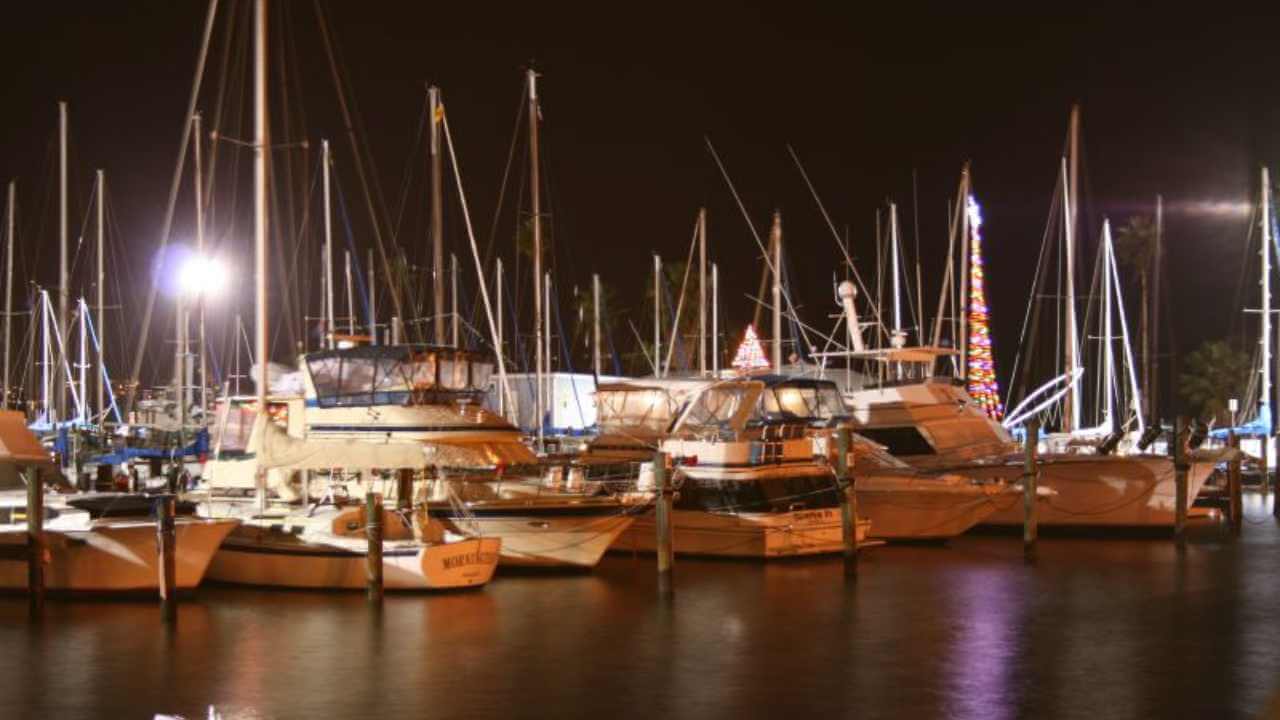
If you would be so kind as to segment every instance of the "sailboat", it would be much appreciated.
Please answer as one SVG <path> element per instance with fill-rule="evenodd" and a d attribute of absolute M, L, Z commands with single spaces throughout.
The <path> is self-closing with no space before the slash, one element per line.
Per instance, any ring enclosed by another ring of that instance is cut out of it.
<path fill-rule="evenodd" d="M 307 473 L 321 467 L 339 468 L 372 477 L 376 469 L 414 469 L 422 466 L 423 444 L 406 442 L 363 443 L 338 440 L 290 437 L 286 429 L 275 427 L 269 394 L 266 273 L 268 236 L 267 207 L 269 132 L 267 121 L 267 0 L 256 0 L 253 7 L 254 105 L 255 357 L 256 396 L 249 407 L 254 419 L 247 453 L 239 457 L 215 458 L 205 470 L 211 485 L 203 496 L 205 512 L 211 516 L 234 517 L 243 521 L 214 556 L 209 577 L 225 582 L 280 587 L 351 589 L 364 587 L 364 567 L 368 564 L 364 509 L 335 496 L 309 507 L 306 494 L 292 502 L 276 493 L 279 503 L 269 504 L 268 473 Z M 490 580 L 496 566 L 501 543 L 498 539 L 453 536 L 422 512 L 383 511 L 382 523 L 386 531 L 382 571 L 386 589 L 433 589 L 482 586 Z M 252 497 L 218 496 L 214 491 L 219 473 L 252 477 Z M 374 376 L 375 359 L 356 367 L 351 377 L 365 379 L 372 400 Z M 469 381 L 468 364 L 440 367 L 452 381 L 460 366 L 464 383 Z M 403 373 L 383 375 L 405 380 Z"/>

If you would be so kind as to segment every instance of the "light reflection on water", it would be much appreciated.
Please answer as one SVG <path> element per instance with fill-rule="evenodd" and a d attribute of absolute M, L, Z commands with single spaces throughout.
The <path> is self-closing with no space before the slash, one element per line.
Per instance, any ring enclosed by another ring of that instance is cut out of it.
<path fill-rule="evenodd" d="M 0 717 L 149 717 L 157 711 L 202 718 L 211 703 L 227 718 L 403 716 L 460 717 L 713 717 L 773 715 L 876 718 L 945 717 L 949 718 L 1251 716 L 1275 704 L 1280 651 L 1280 532 L 1258 499 L 1251 497 L 1244 539 L 1231 543 L 1215 528 L 1197 528 L 1184 555 L 1162 539 L 1045 539 L 1036 566 L 1024 565 L 1017 537 L 967 536 L 946 546 L 883 547 L 863 554 L 857 585 L 846 585 L 837 559 L 768 564 L 678 559 L 675 600 L 668 606 L 655 598 L 652 556 L 611 555 L 593 574 L 503 575 L 481 592 L 388 596 L 381 613 L 371 611 L 361 594 L 277 592 L 208 586 L 182 605 L 176 631 L 162 629 L 154 603 L 50 600 L 43 624 L 28 624 L 23 598 L 0 599 Z"/>

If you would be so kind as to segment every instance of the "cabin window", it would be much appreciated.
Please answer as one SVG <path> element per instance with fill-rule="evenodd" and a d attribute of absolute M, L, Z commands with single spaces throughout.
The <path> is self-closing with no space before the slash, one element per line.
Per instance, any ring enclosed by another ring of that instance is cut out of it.
<path fill-rule="evenodd" d="M 597 421 L 602 428 L 646 428 L 655 432 L 663 432 L 670 423 L 674 410 L 673 403 L 665 391 L 658 389 L 645 389 L 641 390 L 602 390 L 597 393 L 598 410 Z"/>
<path fill-rule="evenodd" d="M 439 361 L 440 371 L 440 383 L 442 388 L 448 390 L 468 390 L 467 361 L 461 358 L 451 358 L 441 357 Z"/>

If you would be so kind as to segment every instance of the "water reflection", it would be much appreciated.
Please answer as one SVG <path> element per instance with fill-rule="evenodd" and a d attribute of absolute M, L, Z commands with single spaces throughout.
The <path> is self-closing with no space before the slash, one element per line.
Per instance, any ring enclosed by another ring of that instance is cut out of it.
<path fill-rule="evenodd" d="M 182 605 L 176 631 L 165 632 L 155 603 L 51 600 L 43 623 L 30 624 L 23 597 L 0 599 L 0 717 L 138 717 L 161 711 L 202 718 L 211 703 L 226 717 L 359 717 L 401 715 L 444 717 L 647 716 L 983 717 L 1252 715 L 1275 702 L 1280 643 L 1280 531 L 1254 498 L 1242 540 L 1230 541 L 1212 528 L 1196 529 L 1181 562 L 1168 539 L 1044 539 L 1037 565 L 1025 566 L 1017 537 L 964 537 L 945 546 L 885 547 L 863 554 L 857 583 L 846 584 L 838 558 L 762 564 L 678 559 L 674 603 L 657 600 L 653 556 L 610 556 L 593 574 L 503 575 L 482 591 L 432 595 L 388 595 L 379 613 L 372 612 L 361 593 L 317 593 L 207 588 Z"/>

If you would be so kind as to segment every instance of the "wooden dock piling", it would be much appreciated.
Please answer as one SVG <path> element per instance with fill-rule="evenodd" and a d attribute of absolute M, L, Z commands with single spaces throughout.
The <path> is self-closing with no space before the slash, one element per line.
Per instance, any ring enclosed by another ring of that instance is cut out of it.
<path fill-rule="evenodd" d="M 851 443 L 851 430 L 845 426 L 837 429 L 837 450 L 836 469 L 838 493 L 841 516 L 844 568 L 845 577 L 855 581 L 858 573 L 857 560 L 857 503 L 855 491 L 855 479 L 850 471 L 848 459 Z"/>
<path fill-rule="evenodd" d="M 177 617 L 176 552 L 176 496 L 172 494 L 157 496 L 154 503 L 157 535 L 157 559 L 159 594 L 162 620 L 167 623 L 173 623 Z"/>
<path fill-rule="evenodd" d="M 1038 527 L 1038 513 L 1037 490 L 1038 473 L 1037 458 L 1040 425 L 1038 419 L 1033 418 L 1026 423 L 1025 428 L 1023 487 L 1024 526 L 1023 530 L 1024 560 L 1028 562 L 1035 562 L 1037 555 Z"/>
<path fill-rule="evenodd" d="M 32 617 L 40 616 L 44 605 L 45 587 L 43 561 L 44 550 L 43 535 L 43 487 L 38 467 L 28 465 L 23 471 L 26 477 L 27 491 L 27 549 L 29 607 Z"/>
<path fill-rule="evenodd" d="M 1174 532 L 1175 538 L 1181 545 L 1185 540 L 1185 528 L 1187 519 L 1188 503 L 1188 481 L 1187 474 L 1189 467 L 1186 459 L 1188 427 L 1186 420 L 1183 416 L 1178 416 L 1175 422 L 1172 453 L 1175 473 L 1175 513 Z"/>
<path fill-rule="evenodd" d="M 366 523 L 365 527 L 367 540 L 366 574 L 367 586 L 367 598 L 372 603 L 381 603 L 383 596 L 383 544 L 382 503 L 379 495 L 371 490 L 366 493 L 365 507 L 366 511 Z"/>
<path fill-rule="evenodd" d="M 673 595 L 673 531 L 671 519 L 673 496 L 673 491 L 667 471 L 668 454 L 659 451 L 654 457 L 653 464 L 654 482 L 656 497 L 655 509 L 656 545 L 658 581 L 658 592 L 662 595 Z"/>
<path fill-rule="evenodd" d="M 1239 454 L 1240 438 L 1232 431 L 1228 439 L 1228 444 L 1235 452 L 1228 465 L 1228 479 L 1230 528 L 1233 535 L 1237 535 L 1241 533 L 1243 517 L 1241 466 L 1241 459 Z"/>

